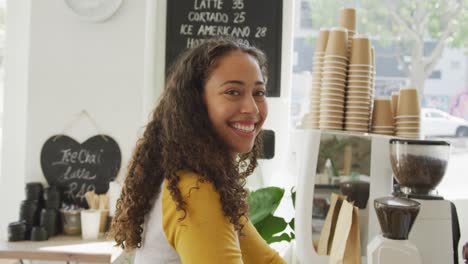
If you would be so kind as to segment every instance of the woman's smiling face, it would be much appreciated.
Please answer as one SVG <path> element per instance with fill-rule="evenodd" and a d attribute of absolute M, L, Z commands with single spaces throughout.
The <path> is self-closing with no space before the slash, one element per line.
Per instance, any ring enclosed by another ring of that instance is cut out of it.
<path fill-rule="evenodd" d="M 266 86 L 265 81 L 257 61 L 254 57 L 242 51 L 236 50 L 228 53 L 219 59 L 210 73 L 204 87 L 204 100 L 207 107 L 209 118 L 217 134 L 223 142 L 227 145 L 231 152 L 240 154 L 250 152 L 254 144 L 255 140 L 261 129 L 268 112 L 266 100 Z"/>

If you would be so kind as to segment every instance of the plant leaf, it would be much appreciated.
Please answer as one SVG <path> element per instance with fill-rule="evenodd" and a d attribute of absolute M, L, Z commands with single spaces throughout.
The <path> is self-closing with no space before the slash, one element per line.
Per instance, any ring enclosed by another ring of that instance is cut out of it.
<path fill-rule="evenodd" d="M 289 221 L 289 225 L 294 231 L 295 229 L 294 230 L 295 222 L 295 218 L 292 218 L 290 222 Z"/>
<path fill-rule="evenodd" d="M 295 210 L 296 195 L 296 191 L 294 187 L 292 187 L 291 189 L 291 193 L 292 199 L 293 207 Z"/>
<path fill-rule="evenodd" d="M 283 233 L 279 236 L 274 236 L 267 240 L 267 243 L 270 244 L 275 242 L 286 241 L 290 242 L 292 238 L 286 233 Z"/>
<path fill-rule="evenodd" d="M 274 216 L 270 214 L 260 222 L 255 225 L 256 228 L 262 237 L 262 238 L 268 242 L 274 235 L 283 231 L 284 231 L 287 226 L 287 222 L 283 218 Z"/>
<path fill-rule="evenodd" d="M 273 215 L 279 204 L 284 194 L 284 189 L 276 187 L 265 187 L 257 190 L 251 193 L 248 198 L 249 208 L 249 217 L 252 223 L 255 225 L 270 215 Z"/>

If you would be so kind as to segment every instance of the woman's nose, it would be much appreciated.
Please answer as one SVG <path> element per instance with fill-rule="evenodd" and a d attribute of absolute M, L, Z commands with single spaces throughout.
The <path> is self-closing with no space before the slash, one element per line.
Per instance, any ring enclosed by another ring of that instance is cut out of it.
<path fill-rule="evenodd" d="M 246 95 L 242 101 L 242 107 L 241 112 L 244 113 L 251 113 L 255 114 L 259 113 L 259 110 L 256 102 L 254 97 L 252 95 L 248 95 L 247 97 Z"/>

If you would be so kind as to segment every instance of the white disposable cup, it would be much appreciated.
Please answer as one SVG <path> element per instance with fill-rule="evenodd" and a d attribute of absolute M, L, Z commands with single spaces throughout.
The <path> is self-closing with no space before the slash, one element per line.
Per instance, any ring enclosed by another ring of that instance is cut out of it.
<path fill-rule="evenodd" d="M 82 236 L 83 240 L 94 240 L 98 239 L 100 224 L 101 211 L 94 209 L 90 209 L 88 210 L 82 210 L 81 213 L 81 228 Z"/>

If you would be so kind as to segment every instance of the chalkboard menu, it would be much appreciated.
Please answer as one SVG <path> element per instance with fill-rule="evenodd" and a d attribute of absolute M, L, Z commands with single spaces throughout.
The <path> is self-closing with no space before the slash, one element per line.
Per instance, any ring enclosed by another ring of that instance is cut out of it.
<path fill-rule="evenodd" d="M 59 187 L 64 202 L 68 204 L 75 204 L 84 207 L 88 207 L 85 198 L 85 193 L 92 190 L 98 194 L 107 193 L 109 186 L 109 182 L 116 177 L 121 165 L 121 151 L 116 141 L 108 135 L 97 135 L 90 138 L 81 144 L 66 135 L 56 135 L 49 138 L 42 147 L 40 160 L 43 173 L 49 185 L 54 185 Z"/>
<path fill-rule="evenodd" d="M 205 39 L 221 35 L 229 35 L 262 49 L 267 54 L 269 75 L 267 87 L 269 97 L 280 97 L 281 63 L 282 21 L 282 0 L 167 0 L 166 56 L 166 70 L 172 64 L 181 51 L 197 45 Z"/>

